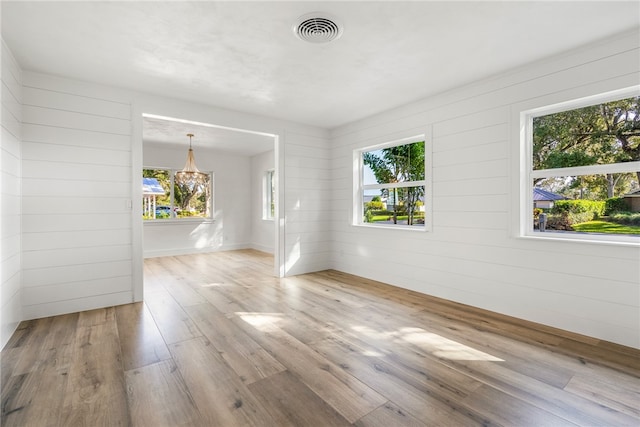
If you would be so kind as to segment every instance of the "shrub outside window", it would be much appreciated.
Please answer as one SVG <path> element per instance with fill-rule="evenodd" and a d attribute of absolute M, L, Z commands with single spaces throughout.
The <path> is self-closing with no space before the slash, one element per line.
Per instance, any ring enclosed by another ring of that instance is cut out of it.
<path fill-rule="evenodd" d="M 354 151 L 357 177 L 354 177 L 357 184 L 354 214 L 354 224 L 371 226 L 425 230 L 430 218 L 427 207 L 431 204 L 426 202 L 426 184 L 425 139 L 423 135 Z"/>
<path fill-rule="evenodd" d="M 526 214 L 526 224 L 523 230 L 525 235 L 595 240 L 640 242 L 640 92 L 638 87 L 586 99 L 526 111 L 521 114 L 527 165 L 525 180 L 527 184 L 522 208 Z"/>
<path fill-rule="evenodd" d="M 186 185 L 178 184 L 175 179 L 176 170 L 167 169 L 145 168 L 143 172 L 143 220 L 162 220 L 191 218 L 210 219 L 212 215 L 212 174 L 208 173 L 208 178 L 203 185 L 191 187 Z"/>

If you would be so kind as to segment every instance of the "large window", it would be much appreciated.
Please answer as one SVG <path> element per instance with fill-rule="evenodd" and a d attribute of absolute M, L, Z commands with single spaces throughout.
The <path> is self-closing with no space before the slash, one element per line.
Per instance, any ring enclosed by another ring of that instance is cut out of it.
<path fill-rule="evenodd" d="M 356 185 L 353 223 L 359 225 L 425 230 L 430 218 L 427 188 L 424 135 L 354 151 L 356 171 L 354 178 Z"/>
<path fill-rule="evenodd" d="M 275 216 L 275 170 L 269 170 L 265 172 L 263 180 L 263 219 L 268 220 L 273 220 Z"/>
<path fill-rule="evenodd" d="M 640 195 L 640 90 L 635 89 L 619 91 L 592 98 L 531 110 L 522 114 L 526 160 L 525 195 L 522 199 L 526 222 L 523 228 L 526 235 L 583 239 L 617 241 L 640 241 L 640 207 L 636 200 Z"/>
<path fill-rule="evenodd" d="M 175 171 L 168 169 L 143 169 L 143 220 L 160 220 L 194 218 L 212 218 L 212 174 L 208 174 L 208 178 L 203 185 L 190 186 L 178 184 L 175 179 Z"/>

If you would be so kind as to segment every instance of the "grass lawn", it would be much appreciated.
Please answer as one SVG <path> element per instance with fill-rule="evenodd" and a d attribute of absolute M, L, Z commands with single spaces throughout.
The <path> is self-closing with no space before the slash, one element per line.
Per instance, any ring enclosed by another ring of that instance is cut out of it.
<path fill-rule="evenodd" d="M 578 224 L 574 224 L 572 227 L 575 231 L 582 232 L 604 233 L 615 234 L 640 234 L 640 226 L 634 226 L 618 224 L 616 223 L 598 220 L 595 220 Z"/>

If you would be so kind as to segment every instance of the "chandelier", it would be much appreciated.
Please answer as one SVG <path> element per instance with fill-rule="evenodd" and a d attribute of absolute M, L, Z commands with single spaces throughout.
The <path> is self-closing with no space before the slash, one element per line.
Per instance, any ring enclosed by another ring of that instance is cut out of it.
<path fill-rule="evenodd" d="M 179 185 L 184 185 L 190 188 L 199 187 L 205 184 L 208 178 L 208 174 L 199 171 L 195 164 L 195 161 L 193 151 L 191 144 L 191 139 L 194 135 L 190 133 L 186 135 L 189 137 L 189 147 L 186 164 L 182 171 L 176 172 L 175 179 Z"/>

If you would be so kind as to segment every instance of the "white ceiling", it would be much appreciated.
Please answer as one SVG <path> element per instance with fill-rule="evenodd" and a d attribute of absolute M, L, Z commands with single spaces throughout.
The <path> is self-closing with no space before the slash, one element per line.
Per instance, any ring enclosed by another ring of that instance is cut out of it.
<path fill-rule="evenodd" d="M 270 135 L 254 133 L 184 120 L 169 119 L 156 117 L 143 117 L 143 140 L 145 144 L 159 144 L 165 146 L 170 145 L 184 150 L 186 156 L 189 139 L 187 134 L 193 134 L 192 145 L 196 154 L 198 149 L 209 148 L 241 156 L 253 156 L 274 149 L 274 137 Z"/>
<path fill-rule="evenodd" d="M 215 1 L 181 2 L 130 1 L 120 2 L 60 2 L 2 1 L 2 35 L 23 68 L 142 91 L 251 113 L 331 128 L 461 85 L 640 26 L 640 1 L 585 1 L 550 1 L 536 2 L 514 1 L 429 1 L 275 2 Z M 298 16 L 317 10 L 332 14 L 344 24 L 343 37 L 328 44 L 308 44 L 294 37 L 292 27 Z"/>

